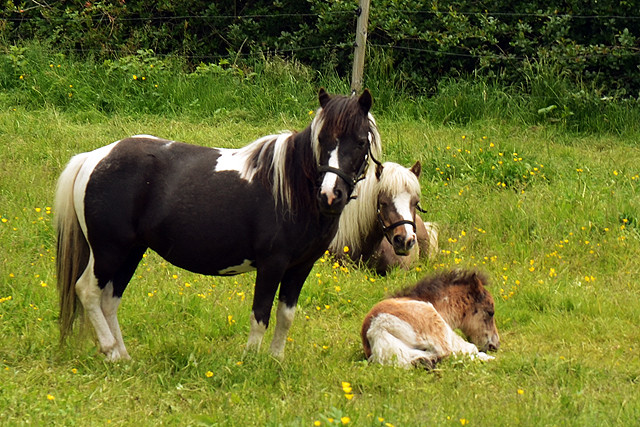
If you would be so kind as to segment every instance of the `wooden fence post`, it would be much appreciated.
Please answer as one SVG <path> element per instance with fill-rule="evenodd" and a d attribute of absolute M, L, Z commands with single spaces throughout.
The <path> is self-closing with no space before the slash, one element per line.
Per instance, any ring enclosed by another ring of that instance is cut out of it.
<path fill-rule="evenodd" d="M 370 0 L 360 0 L 360 5 L 357 11 L 358 13 L 354 57 L 351 86 L 352 93 L 359 93 L 362 89 L 366 42 L 367 38 L 367 31 L 369 15 Z"/>

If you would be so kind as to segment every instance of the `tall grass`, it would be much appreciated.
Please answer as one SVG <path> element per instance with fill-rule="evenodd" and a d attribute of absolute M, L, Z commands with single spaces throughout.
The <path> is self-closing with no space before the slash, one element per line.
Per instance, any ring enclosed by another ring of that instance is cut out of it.
<path fill-rule="evenodd" d="M 433 261 L 424 260 L 411 271 L 393 271 L 384 279 L 353 265 L 340 266 L 327 257 L 318 261 L 303 288 L 283 363 L 263 352 L 245 356 L 254 274 L 225 278 L 200 276 L 175 268 L 150 251 L 143 260 L 125 294 L 119 316 L 132 362 L 106 364 L 89 338 L 61 348 L 58 344 L 52 200 L 56 178 L 70 157 L 134 133 L 148 133 L 207 146 L 240 146 L 272 131 L 306 126 L 316 105 L 316 86 L 323 81 L 330 91 L 346 92 L 347 84 L 328 73 L 316 73 L 276 58 L 245 68 L 231 64 L 209 64 L 188 73 L 177 73 L 184 65 L 161 62 L 144 53 L 115 64 L 82 63 L 35 50 L 22 55 L 38 57 L 43 69 L 4 78 L 0 104 L 0 403 L 3 424 L 230 425 L 444 425 L 633 425 L 640 417 L 637 326 L 640 322 L 639 275 L 640 152 L 631 123 L 617 133 L 596 116 L 591 131 L 578 131 L 561 120 L 551 120 L 516 105 L 511 89 L 480 82 L 450 82 L 432 99 L 395 95 L 396 104 L 375 103 L 373 108 L 383 137 L 384 159 L 408 165 L 421 160 L 424 219 L 439 222 L 441 251 Z M 370 366 L 363 358 L 358 332 L 364 314 L 386 294 L 410 284 L 435 269 L 482 268 L 491 278 L 502 347 L 490 364 L 455 358 L 444 362 L 433 372 Z M 153 90 L 162 91 L 163 102 L 153 97 Z M 353 393 L 345 393 L 342 382 L 349 382 Z M 453 97 L 457 103 L 438 104 Z"/>
<path fill-rule="evenodd" d="M 257 56 L 239 63 L 233 58 L 215 63 L 188 64 L 179 57 L 157 57 L 149 50 L 101 63 L 89 58 L 66 57 L 43 46 L 29 44 L 24 47 L 11 46 L 0 57 L 0 99 L 4 104 L 29 108 L 52 106 L 71 111 L 90 110 L 105 114 L 119 113 L 135 115 L 144 114 L 181 115 L 246 119 L 262 119 L 279 115 L 302 119 L 314 103 L 318 87 L 324 86 L 335 92 L 349 93 L 349 82 L 329 70 L 312 70 L 295 61 L 286 61 L 278 57 Z M 390 116 L 412 118 L 438 123 L 459 125 L 481 120 L 493 120 L 514 122 L 529 126 L 551 125 L 565 132 L 584 133 L 603 132 L 619 135 L 631 135 L 640 132 L 640 101 L 633 98 L 602 97 L 599 89 L 574 80 L 557 64 L 533 61 L 524 70 L 520 86 L 503 86 L 499 77 L 446 79 L 438 83 L 438 91 L 430 96 L 408 93 L 402 75 L 391 67 L 392 60 L 383 52 L 371 48 L 365 84 L 376 94 L 376 110 Z"/>

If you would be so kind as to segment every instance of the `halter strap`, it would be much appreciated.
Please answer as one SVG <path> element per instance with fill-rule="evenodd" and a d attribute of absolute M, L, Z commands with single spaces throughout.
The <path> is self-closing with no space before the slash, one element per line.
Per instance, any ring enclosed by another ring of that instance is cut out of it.
<path fill-rule="evenodd" d="M 385 227 L 384 222 L 380 214 L 380 211 L 378 211 L 378 217 L 377 215 L 378 220 L 382 227 L 384 233 L 385 233 L 398 227 L 404 225 L 411 225 L 415 233 L 416 229 L 416 226 L 414 221 L 408 220 L 401 220 L 391 224 L 392 225 L 386 226 Z"/>
<path fill-rule="evenodd" d="M 323 173 L 334 173 L 339 177 L 346 183 L 349 188 L 349 192 L 351 193 L 358 182 L 366 178 L 366 172 L 368 168 L 368 163 L 369 156 L 376 164 L 380 164 L 373 156 L 371 152 L 371 148 L 369 144 L 369 147 L 359 170 L 354 179 L 343 171 L 341 169 L 326 165 L 322 165 L 318 167 L 318 172 Z M 353 197 L 354 200 L 357 197 Z"/>

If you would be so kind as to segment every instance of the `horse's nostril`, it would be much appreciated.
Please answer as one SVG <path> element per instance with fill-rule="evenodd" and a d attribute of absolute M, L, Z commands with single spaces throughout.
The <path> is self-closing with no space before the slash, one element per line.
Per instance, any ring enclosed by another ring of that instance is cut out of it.
<path fill-rule="evenodd" d="M 341 201 L 343 197 L 343 191 L 337 188 L 335 190 L 334 188 L 334 193 L 335 199 L 334 197 L 334 202 L 339 202 Z"/>
<path fill-rule="evenodd" d="M 404 246 L 404 240 L 403 236 L 399 235 L 395 235 L 397 236 L 394 236 L 393 241 L 395 246 Z"/>

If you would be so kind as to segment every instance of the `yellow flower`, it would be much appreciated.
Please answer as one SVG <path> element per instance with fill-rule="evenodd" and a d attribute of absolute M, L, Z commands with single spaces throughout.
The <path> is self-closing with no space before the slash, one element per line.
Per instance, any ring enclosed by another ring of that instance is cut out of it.
<path fill-rule="evenodd" d="M 322 422 L 321 424 L 321 421 L 317 420 L 315 421 L 314 422 L 314 426 L 319 427 L 317 426 L 321 426 Z"/>
<path fill-rule="evenodd" d="M 211 378 L 214 375 L 212 371 L 207 371 L 205 375 L 207 378 Z"/>
<path fill-rule="evenodd" d="M 346 254 L 349 250 L 349 247 L 348 246 L 344 246 L 343 250 Z"/>
<path fill-rule="evenodd" d="M 464 425 L 462 426 L 469 424 L 469 420 L 462 418 L 458 421 L 460 421 L 461 425 Z"/>
<path fill-rule="evenodd" d="M 344 425 L 349 424 L 351 422 L 350 418 L 345 416 L 341 418 L 341 423 Z"/>
<path fill-rule="evenodd" d="M 55 400 L 55 397 L 53 395 L 49 394 L 47 395 L 47 399 L 51 401 Z"/>
<path fill-rule="evenodd" d="M 518 389 L 517 392 L 519 395 L 523 395 L 524 394 L 524 390 L 520 389 Z"/>
<path fill-rule="evenodd" d="M 73 374 L 77 374 L 78 370 L 76 368 L 72 368 L 71 371 Z"/>
<path fill-rule="evenodd" d="M 137 77 L 134 73 L 133 78 L 133 80 L 137 80 Z"/>
<path fill-rule="evenodd" d="M 345 394 L 345 398 L 348 400 L 351 400 L 352 399 L 354 395 L 350 393 L 349 394 Z"/>

